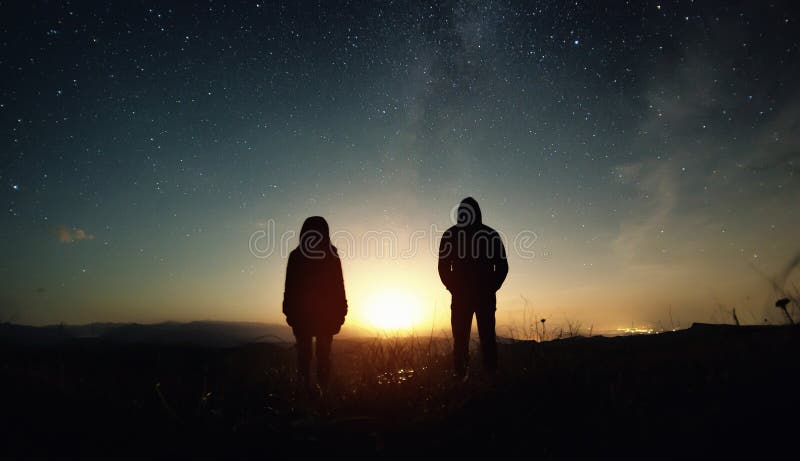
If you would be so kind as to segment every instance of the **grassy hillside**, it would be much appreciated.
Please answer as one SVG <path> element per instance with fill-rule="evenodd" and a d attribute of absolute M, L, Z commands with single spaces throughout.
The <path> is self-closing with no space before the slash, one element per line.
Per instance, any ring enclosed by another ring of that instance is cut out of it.
<path fill-rule="evenodd" d="M 294 351 L 290 344 L 258 343 L 236 347 L 205 347 L 74 339 L 45 346 L 8 345 L 0 349 L 1 419 L 6 448 L 18 456 L 99 457 L 119 456 L 264 458 L 279 453 L 317 453 L 405 458 L 425 454 L 484 451 L 548 459 L 592 455 L 623 457 L 657 457 L 700 452 L 736 457 L 792 448 L 798 404 L 800 330 L 794 327 L 737 327 L 698 325 L 688 330 L 649 336 L 573 338 L 547 342 L 512 342 L 500 345 L 501 373 L 493 379 L 483 374 L 475 351 L 470 380 L 466 383 L 450 378 L 449 341 L 429 338 L 335 339 L 333 357 L 336 375 L 328 393 L 316 397 L 300 390 L 293 377 Z"/>

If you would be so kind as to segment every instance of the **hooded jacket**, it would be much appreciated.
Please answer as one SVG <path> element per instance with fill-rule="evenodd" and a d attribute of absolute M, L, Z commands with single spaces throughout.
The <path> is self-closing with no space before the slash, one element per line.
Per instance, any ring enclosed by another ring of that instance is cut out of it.
<path fill-rule="evenodd" d="M 295 335 L 332 335 L 338 333 L 347 313 L 347 307 L 341 263 L 336 249 L 330 242 L 328 224 L 322 217 L 314 216 L 306 219 L 302 227 L 298 247 L 290 253 L 287 266 L 283 304 L 283 312 L 286 316 L 287 322 L 293 329 Z"/>
<path fill-rule="evenodd" d="M 476 297 L 493 297 L 494 293 L 502 286 L 508 272 L 508 267 L 505 249 L 499 234 L 494 229 L 482 223 L 482 214 L 476 199 L 467 196 L 459 206 L 456 224 L 445 231 L 440 242 L 438 270 L 441 281 L 452 294 L 454 298 L 469 299 Z"/>

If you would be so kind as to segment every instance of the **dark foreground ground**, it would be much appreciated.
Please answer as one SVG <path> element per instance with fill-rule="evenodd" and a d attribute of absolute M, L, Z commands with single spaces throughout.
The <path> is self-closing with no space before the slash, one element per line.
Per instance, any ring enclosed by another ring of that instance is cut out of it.
<path fill-rule="evenodd" d="M 502 373 L 492 381 L 477 369 L 466 384 L 450 379 L 447 341 L 426 339 L 343 340 L 334 342 L 335 380 L 327 394 L 315 398 L 298 391 L 292 375 L 294 352 L 290 345 L 263 343 L 227 348 L 132 344 L 91 340 L 71 340 L 47 347 L 0 345 L 0 430 L 2 459 L 172 458 L 279 459 L 302 455 L 389 458 L 427 457 L 448 454 L 542 459 L 599 458 L 761 458 L 781 454 L 796 459 L 800 429 L 800 329 L 793 327 L 729 327 L 697 326 L 687 330 L 650 336 L 577 338 L 543 343 L 520 342 L 501 345 Z"/>

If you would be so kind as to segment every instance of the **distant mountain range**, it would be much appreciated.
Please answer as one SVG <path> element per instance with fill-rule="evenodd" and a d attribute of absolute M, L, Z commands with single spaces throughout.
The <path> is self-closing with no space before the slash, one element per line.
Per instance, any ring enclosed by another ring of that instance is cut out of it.
<path fill-rule="evenodd" d="M 66 342 L 85 341 L 105 341 L 114 343 L 159 344 L 178 344 L 213 347 L 233 347 L 255 342 L 286 343 L 294 343 L 293 331 L 286 325 L 251 322 L 199 321 L 190 322 L 167 322 L 146 324 L 132 323 L 93 323 L 82 325 L 69 325 L 31 326 L 8 323 L 0 323 L 0 345 L 5 344 L 33 346 L 48 346 Z M 386 334 L 352 325 L 345 325 L 337 338 L 341 339 L 383 336 Z M 640 331 L 617 331 L 595 332 L 595 336 L 613 336 L 635 334 L 640 334 Z M 498 334 L 498 343 L 512 343 L 520 341 Z M 449 331 L 443 330 L 433 336 L 449 338 Z M 477 341 L 477 332 L 472 333 Z"/>
<path fill-rule="evenodd" d="M 85 340 L 98 340 L 123 343 L 174 344 L 185 344 L 215 347 L 231 347 L 253 342 L 293 342 L 294 339 L 290 327 L 283 325 L 248 322 L 195 321 L 186 323 L 174 322 L 167 322 L 151 324 L 125 323 L 94 323 L 83 325 L 57 325 L 36 327 L 6 323 L 0 325 L 0 343 L 23 345 L 51 345 L 66 341 Z"/>
<path fill-rule="evenodd" d="M 5 344 L 38 346 L 51 345 L 72 341 L 104 341 L 120 343 L 159 344 L 183 344 L 197 346 L 220 347 L 233 347 L 255 342 L 294 343 L 294 338 L 291 328 L 284 324 L 273 324 L 253 322 L 199 321 L 190 322 L 167 322 L 146 324 L 132 323 L 93 323 L 82 325 L 66 325 L 32 326 L 9 323 L 0 323 L 0 345 Z M 360 337 L 371 335 L 368 331 L 352 325 L 345 325 L 337 338 Z"/>

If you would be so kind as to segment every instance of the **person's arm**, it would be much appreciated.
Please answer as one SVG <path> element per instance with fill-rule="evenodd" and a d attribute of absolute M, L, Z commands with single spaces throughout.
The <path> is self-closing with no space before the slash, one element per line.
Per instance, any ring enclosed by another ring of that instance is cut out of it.
<path fill-rule="evenodd" d="M 455 250 L 452 244 L 452 232 L 449 230 L 442 235 L 439 250 L 438 271 L 440 279 L 446 288 L 451 292 L 452 286 L 452 263 Z"/>
<path fill-rule="evenodd" d="M 296 287 L 298 277 L 296 263 L 296 259 L 293 253 L 289 256 L 287 265 L 283 303 L 282 304 L 282 309 L 283 313 L 286 317 L 287 322 L 291 327 L 293 324 L 295 311 L 294 306 L 294 297 L 297 292 Z"/>
<path fill-rule="evenodd" d="M 348 308 L 345 289 L 344 285 L 341 261 L 337 254 L 334 252 L 334 265 L 335 267 L 334 272 L 336 292 L 335 297 L 341 320 L 341 324 L 343 324 L 348 311 Z"/>
<path fill-rule="evenodd" d="M 503 284 L 508 272 L 508 265 L 506 252 L 501 238 L 498 233 L 494 233 L 493 238 L 494 245 L 493 258 L 495 280 L 495 291 L 499 290 L 502 285 Z"/>

